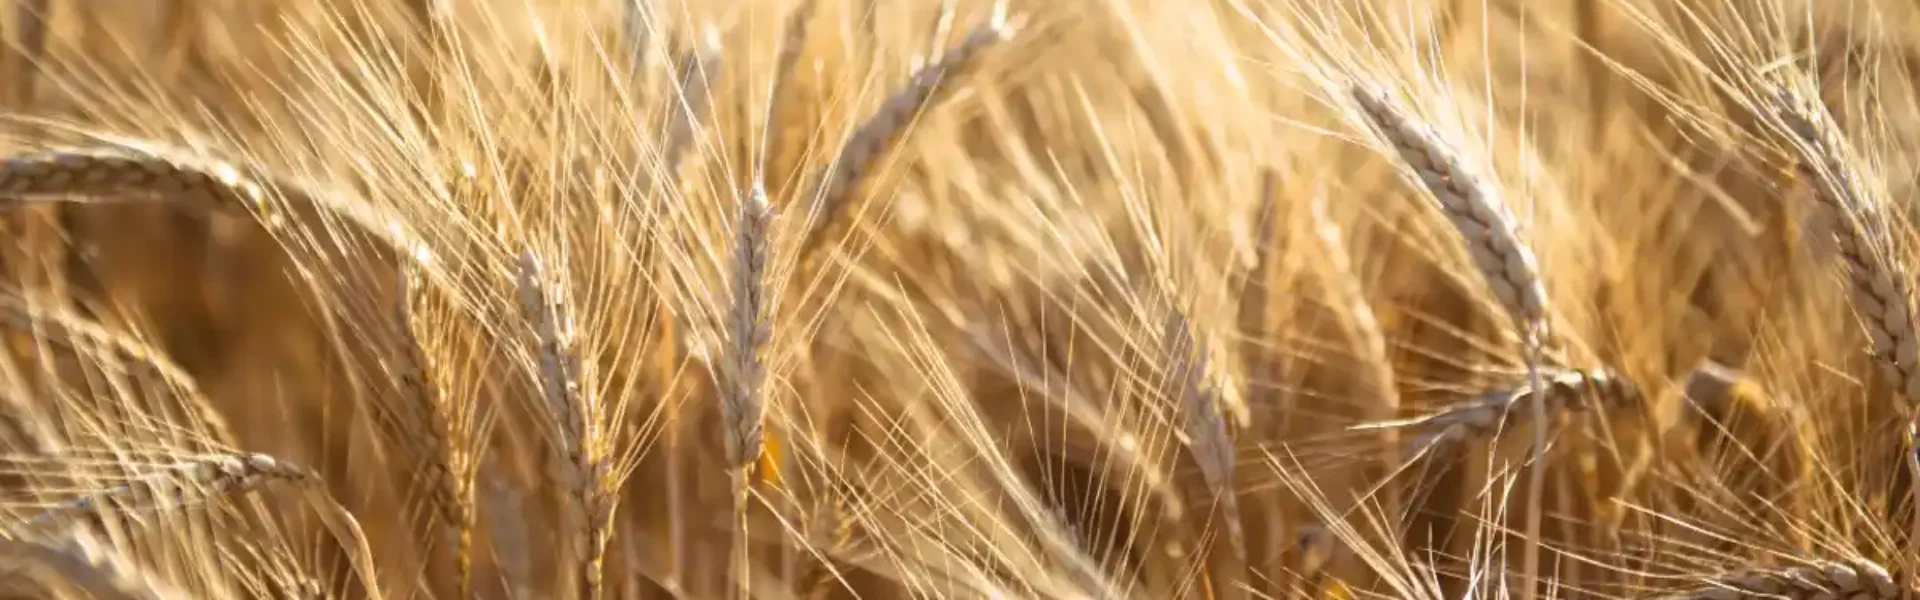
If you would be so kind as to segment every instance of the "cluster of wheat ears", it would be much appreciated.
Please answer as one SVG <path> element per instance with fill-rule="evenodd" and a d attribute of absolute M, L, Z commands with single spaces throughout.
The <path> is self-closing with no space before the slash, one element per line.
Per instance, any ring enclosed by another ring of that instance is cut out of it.
<path fill-rule="evenodd" d="M 1920 325 L 1913 295 L 1920 140 L 1920 7 L 1900 0 L 777 0 L 9 0 L 0 181 L 0 598 L 1130 598 L 1920 598 Z"/>

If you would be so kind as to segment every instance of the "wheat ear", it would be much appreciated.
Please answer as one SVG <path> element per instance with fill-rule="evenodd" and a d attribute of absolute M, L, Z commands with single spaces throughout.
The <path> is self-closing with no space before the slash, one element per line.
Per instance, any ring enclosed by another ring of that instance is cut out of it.
<path fill-rule="evenodd" d="M 466 446 L 464 431 L 454 420 L 455 410 L 445 404 L 446 400 L 435 382 L 438 371 L 431 357 L 422 350 L 411 308 L 421 301 L 420 276 L 415 266 L 403 265 L 399 268 L 397 314 L 399 341 L 395 369 L 402 398 L 403 410 L 412 417 L 411 426 L 426 438 L 418 447 L 419 459 L 423 465 L 442 526 L 453 547 L 460 597 L 470 597 L 472 540 L 474 507 L 465 467 L 470 461 L 463 450 Z"/>
<path fill-rule="evenodd" d="M 1356 86 L 1351 92 L 1362 114 L 1386 140 L 1457 231 L 1488 286 L 1509 314 L 1521 336 L 1533 388 L 1541 389 L 1540 372 L 1548 330 L 1546 292 L 1532 251 L 1524 244 L 1509 208 L 1490 184 L 1466 168 L 1456 152 L 1438 139 L 1436 135 L 1393 107 L 1383 95 Z M 1523 599 L 1536 597 L 1539 578 L 1539 531 L 1544 491 L 1547 409 L 1544 395 L 1536 395 L 1533 410 L 1534 424 L 1526 498 L 1527 506 L 1522 563 Z"/>
<path fill-rule="evenodd" d="M 1163 391 L 1165 397 L 1179 399 L 1183 433 L 1194 461 L 1199 468 L 1203 479 L 1222 509 L 1230 545 L 1235 559 L 1244 562 L 1246 558 L 1244 536 L 1234 483 L 1235 447 L 1218 405 L 1215 391 L 1207 380 L 1207 360 L 1198 352 L 1187 318 L 1178 310 L 1169 310 L 1164 318 L 1161 346 L 1169 367 Z"/>
<path fill-rule="evenodd" d="M 1662 600 L 1734 600 L 1759 597 L 1798 600 L 1850 599 L 1855 600 L 1912 600 L 1920 597 L 1920 590 L 1898 583 L 1886 569 L 1875 563 L 1864 560 L 1821 561 L 1798 567 L 1762 567 L 1742 570 L 1708 578 L 1705 586 L 1682 593 L 1656 597 Z"/>
<path fill-rule="evenodd" d="M 894 93 L 860 124 L 841 148 L 828 171 L 820 176 L 811 194 L 814 209 L 809 214 L 809 231 L 800 251 L 803 256 L 811 253 L 828 226 L 837 221 L 846 204 L 848 195 L 867 173 L 875 161 L 911 123 L 914 116 L 937 101 L 939 92 L 952 88 L 943 81 L 967 69 L 993 46 L 1010 38 L 1017 30 L 1008 20 L 1004 3 L 996 3 L 990 20 L 976 27 L 959 43 L 931 62 L 915 71 L 905 86 Z"/>
<path fill-rule="evenodd" d="M 764 385 L 765 375 L 761 350 L 771 337 L 765 281 L 769 257 L 769 240 L 772 210 L 763 187 L 756 183 L 741 202 L 734 228 L 732 260 L 729 270 L 730 297 L 721 365 L 722 392 L 720 406 L 727 464 L 744 472 L 750 470 L 760 455 L 763 438 Z"/>
<path fill-rule="evenodd" d="M 565 272 L 549 273 L 532 251 L 519 255 L 517 283 L 521 308 L 531 324 L 538 347 L 538 380 L 545 415 L 555 429 L 550 432 L 548 476 L 572 504 L 566 518 L 570 536 L 576 535 L 572 556 L 580 561 L 577 581 L 582 598 L 597 599 L 602 589 L 602 565 L 611 530 L 613 503 L 612 466 L 597 417 L 596 390 L 582 382 L 582 368 L 577 352 L 577 330 L 560 278 Z"/>
<path fill-rule="evenodd" d="M 1852 308 L 1868 334 L 1871 354 L 1881 363 L 1884 375 L 1898 388 L 1907 406 L 1910 432 L 1920 416 L 1920 364 L 1920 332 L 1917 332 L 1910 287 L 1914 276 L 1895 255 L 1894 246 L 1864 177 L 1854 170 L 1844 136 L 1823 116 L 1824 112 L 1781 88 L 1774 96 L 1774 116 L 1790 137 L 1798 171 L 1814 188 L 1813 198 L 1834 215 L 1835 252 L 1846 270 Z M 1920 459 L 1909 435 L 1909 446 L 1904 454 L 1911 480 L 1909 544 L 1920 544 Z"/>
<path fill-rule="evenodd" d="M 1909 287 L 1913 277 L 1896 258 L 1861 176 L 1851 167 L 1843 137 L 1815 110 L 1782 91 L 1775 105 L 1776 115 L 1792 138 L 1798 171 L 1814 186 L 1814 198 L 1839 220 L 1833 229 L 1839 257 L 1848 274 L 1853 308 L 1868 330 L 1873 356 L 1881 361 L 1908 403 L 1920 402 L 1920 342 L 1916 342 L 1915 324 Z"/>

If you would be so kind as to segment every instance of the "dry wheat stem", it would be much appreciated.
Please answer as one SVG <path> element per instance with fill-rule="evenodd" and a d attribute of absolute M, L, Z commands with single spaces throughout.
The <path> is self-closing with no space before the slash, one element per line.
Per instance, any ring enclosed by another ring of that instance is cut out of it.
<path fill-rule="evenodd" d="M 1766 567 L 1747 569 L 1708 578 L 1705 586 L 1678 594 L 1659 596 L 1660 600 L 1733 600 L 1762 597 L 1789 600 L 1818 600 L 1835 599 L 1864 600 L 1912 600 L 1920 597 L 1920 590 L 1898 583 L 1886 569 L 1866 559 L 1845 561 L 1819 561 L 1808 565 L 1782 568 Z"/>
<path fill-rule="evenodd" d="M 596 412 L 598 390 L 582 381 L 582 367 L 577 349 L 578 335 L 563 281 L 564 270 L 549 272 L 536 255 L 530 251 L 521 253 L 517 271 L 517 286 L 522 313 L 527 316 L 537 342 L 538 378 L 546 418 L 558 429 L 550 432 L 548 478 L 569 498 L 571 512 L 562 518 L 570 525 L 566 539 L 574 539 L 573 557 L 580 561 L 578 583 L 583 599 L 598 599 L 603 583 L 602 564 L 611 532 L 613 469 Z"/>
<path fill-rule="evenodd" d="M 15 539 L 0 540 L 0 572 L 9 577 L 23 575 L 38 582 L 48 594 L 64 586 L 73 588 L 96 600 L 158 600 L 181 597 L 175 594 L 165 594 L 146 583 L 143 578 L 132 576 L 121 570 L 120 566 L 99 560 L 73 547 Z"/>
<path fill-rule="evenodd" d="M 399 266 L 397 316 L 399 347 L 395 353 L 395 369 L 401 394 L 402 410 L 413 417 L 407 433 L 423 435 L 426 439 L 418 445 L 419 460 L 424 466 L 438 515 L 454 552 L 460 597 L 468 597 L 471 581 L 471 552 L 474 508 L 467 480 L 464 431 L 453 420 L 457 412 L 444 404 L 446 400 L 435 382 L 437 372 L 433 359 L 422 350 L 413 317 L 412 306 L 419 301 L 421 276 L 412 265 Z"/>
<path fill-rule="evenodd" d="M 1356 86 L 1350 93 L 1369 123 L 1384 137 L 1454 227 L 1486 284 L 1509 314 L 1520 335 L 1533 388 L 1541 388 L 1541 371 L 1548 328 L 1546 291 L 1532 251 L 1523 242 L 1510 209 L 1486 180 L 1466 168 L 1457 154 L 1429 130 L 1390 105 L 1384 95 Z M 1533 599 L 1538 591 L 1539 563 L 1539 528 L 1543 507 L 1547 411 L 1545 396 L 1536 394 L 1533 409 L 1535 424 L 1527 488 L 1522 565 L 1522 598 Z"/>
<path fill-rule="evenodd" d="M 917 114 L 934 103 L 941 91 L 953 88 L 946 79 L 967 69 L 993 46 L 1010 38 L 1017 29 L 1008 23 L 1004 5 L 996 3 L 994 15 L 989 21 L 974 28 L 961 42 L 913 73 L 906 85 L 887 99 L 857 127 L 842 147 L 827 172 L 821 175 L 810 195 L 809 231 L 800 252 L 802 256 L 811 254 L 825 228 L 837 221 L 847 202 L 847 196 L 868 172 L 876 160 L 909 125 Z"/>
<path fill-rule="evenodd" d="M 1163 397 L 1179 399 L 1179 410 L 1184 417 L 1182 430 L 1193 458 L 1200 470 L 1204 481 L 1221 507 L 1234 559 L 1243 563 L 1246 559 L 1244 536 L 1234 483 L 1235 447 L 1217 403 L 1216 393 L 1208 379 L 1206 358 L 1198 350 L 1187 319 L 1179 310 L 1169 310 L 1164 318 L 1161 345 L 1169 370 L 1164 384 Z"/>

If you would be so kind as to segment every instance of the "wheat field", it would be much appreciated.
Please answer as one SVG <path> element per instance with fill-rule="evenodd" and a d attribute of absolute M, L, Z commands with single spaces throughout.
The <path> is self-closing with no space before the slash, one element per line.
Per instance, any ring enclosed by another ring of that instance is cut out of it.
<path fill-rule="evenodd" d="M 707 599 L 1920 599 L 1920 329 L 1913 266 L 1920 258 L 1920 5 L 1883 0 L 7 0 L 0 72 L 0 332 L 0 598 Z"/>

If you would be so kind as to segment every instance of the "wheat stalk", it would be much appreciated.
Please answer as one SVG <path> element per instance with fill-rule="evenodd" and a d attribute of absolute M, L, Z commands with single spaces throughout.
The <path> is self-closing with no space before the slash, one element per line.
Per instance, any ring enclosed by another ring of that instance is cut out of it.
<path fill-rule="evenodd" d="M 557 280 L 565 272 L 550 273 L 531 251 L 520 254 L 516 276 L 521 308 L 531 324 L 538 347 L 538 377 L 545 416 L 557 430 L 550 433 L 548 478 L 568 497 L 571 511 L 564 517 L 569 524 L 568 536 L 579 535 L 571 556 L 581 561 L 577 580 L 582 597 L 593 600 L 598 598 L 603 586 L 602 565 L 610 536 L 613 507 L 613 466 L 607 454 L 598 416 L 597 390 L 583 383 L 574 318 L 569 310 L 563 284 Z"/>

